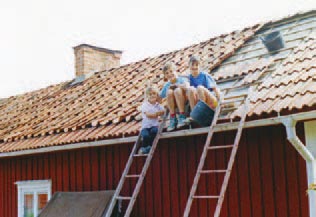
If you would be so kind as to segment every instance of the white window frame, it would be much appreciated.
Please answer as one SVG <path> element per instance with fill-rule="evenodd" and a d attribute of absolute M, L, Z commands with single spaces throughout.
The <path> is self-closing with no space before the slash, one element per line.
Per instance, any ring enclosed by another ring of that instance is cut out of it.
<path fill-rule="evenodd" d="M 27 194 L 33 194 L 34 199 L 34 203 L 33 208 L 34 216 L 38 216 L 38 194 L 43 193 L 48 195 L 48 201 L 50 200 L 51 196 L 51 189 L 52 183 L 51 185 L 51 180 L 32 180 L 28 181 L 18 181 L 14 183 L 17 185 L 18 191 L 18 217 L 23 217 L 24 215 L 24 195 Z"/>

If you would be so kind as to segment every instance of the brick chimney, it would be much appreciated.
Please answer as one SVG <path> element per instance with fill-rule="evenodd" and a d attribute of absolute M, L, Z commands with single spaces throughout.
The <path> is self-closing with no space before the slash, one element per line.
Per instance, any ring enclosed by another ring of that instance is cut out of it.
<path fill-rule="evenodd" d="M 104 48 L 97 47 L 86 44 L 81 44 L 75 47 L 74 46 L 75 62 L 75 67 L 76 77 L 80 76 L 81 75 L 86 75 L 92 72 L 107 70 L 111 68 L 119 67 L 120 65 L 120 61 L 122 53 L 122 51 L 116 50 L 112 50 Z"/>

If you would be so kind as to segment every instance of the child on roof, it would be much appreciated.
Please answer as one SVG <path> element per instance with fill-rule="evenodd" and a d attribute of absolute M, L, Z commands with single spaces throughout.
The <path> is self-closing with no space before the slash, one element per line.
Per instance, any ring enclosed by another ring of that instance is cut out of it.
<path fill-rule="evenodd" d="M 192 110 L 195 106 L 199 100 L 203 101 L 213 109 L 217 108 L 218 102 L 219 97 L 220 99 L 220 92 L 218 88 L 217 87 L 215 80 L 208 74 L 204 72 L 200 71 L 200 61 L 198 57 L 194 56 L 192 56 L 189 61 L 189 65 L 190 73 L 189 77 L 190 83 L 190 87 L 188 91 L 188 97 L 191 109 Z"/>
<path fill-rule="evenodd" d="M 155 137 L 156 137 L 158 130 L 159 123 L 158 121 L 158 117 L 163 115 L 165 111 L 164 110 L 163 106 L 161 106 L 158 102 L 159 97 L 157 88 L 152 87 L 148 87 L 145 92 L 145 94 L 146 98 L 141 107 L 142 117 L 142 122 L 141 135 L 143 140 L 142 145 L 142 146 L 139 150 L 138 154 L 145 154 L 149 153 L 152 144 Z"/>
<path fill-rule="evenodd" d="M 187 100 L 186 89 L 190 86 L 186 79 L 177 75 L 174 64 L 170 62 L 163 67 L 163 71 L 164 77 L 167 81 L 164 86 L 160 93 L 160 98 L 167 98 L 167 106 L 169 110 L 170 114 L 170 121 L 168 126 L 167 131 L 171 131 L 177 129 L 175 128 L 180 128 L 186 125 L 185 120 L 186 120 L 185 109 L 185 104 Z M 176 111 L 177 109 L 179 113 L 177 118 Z"/>

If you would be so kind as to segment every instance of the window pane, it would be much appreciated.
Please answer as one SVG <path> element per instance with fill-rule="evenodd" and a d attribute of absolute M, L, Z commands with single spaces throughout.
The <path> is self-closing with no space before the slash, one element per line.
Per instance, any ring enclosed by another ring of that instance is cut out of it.
<path fill-rule="evenodd" d="M 39 215 L 46 204 L 48 200 L 48 194 L 38 194 L 38 213 Z"/>
<path fill-rule="evenodd" d="M 34 201 L 34 199 L 33 194 L 25 194 L 24 197 L 24 217 L 34 217 L 33 207 Z"/>

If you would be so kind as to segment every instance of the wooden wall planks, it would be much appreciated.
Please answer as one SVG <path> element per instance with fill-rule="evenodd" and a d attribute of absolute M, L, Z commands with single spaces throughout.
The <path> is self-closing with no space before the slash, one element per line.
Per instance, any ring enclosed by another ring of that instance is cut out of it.
<path fill-rule="evenodd" d="M 222 217 L 234 216 L 245 217 L 251 216 L 256 217 L 280 217 L 285 216 L 308 217 L 308 203 L 305 191 L 307 187 L 305 163 L 290 144 L 286 141 L 284 128 L 280 126 L 253 129 L 246 129 L 243 134 L 222 210 Z M 84 149 L 10 158 L 0 159 L 0 216 L 7 217 L 17 217 L 17 189 L 14 183 L 17 181 L 39 179 L 52 179 L 52 189 L 53 193 L 57 191 L 92 191 L 112 189 L 117 185 L 133 144 L 124 144 L 116 146 L 94 147 Z M 162 140 L 159 144 L 133 211 L 133 216 L 152 216 L 156 217 L 181 216 L 183 212 L 200 156 L 205 136 L 192 137 Z M 193 202 L 191 216 L 211 216 L 216 204 L 211 201 Z M 220 189 L 221 176 L 213 176 L 203 175 L 200 192 L 214 193 Z M 223 167 L 228 160 L 229 151 L 212 153 L 206 161 L 210 164 Z M 234 132 L 215 134 L 213 142 L 219 145 L 231 143 Z M 132 181 L 124 188 L 126 194 L 130 193 L 132 186 L 136 183 Z M 139 159 L 132 167 L 133 172 L 139 169 L 142 163 Z M 302 139 L 303 127 L 299 125 L 298 133 Z"/>

